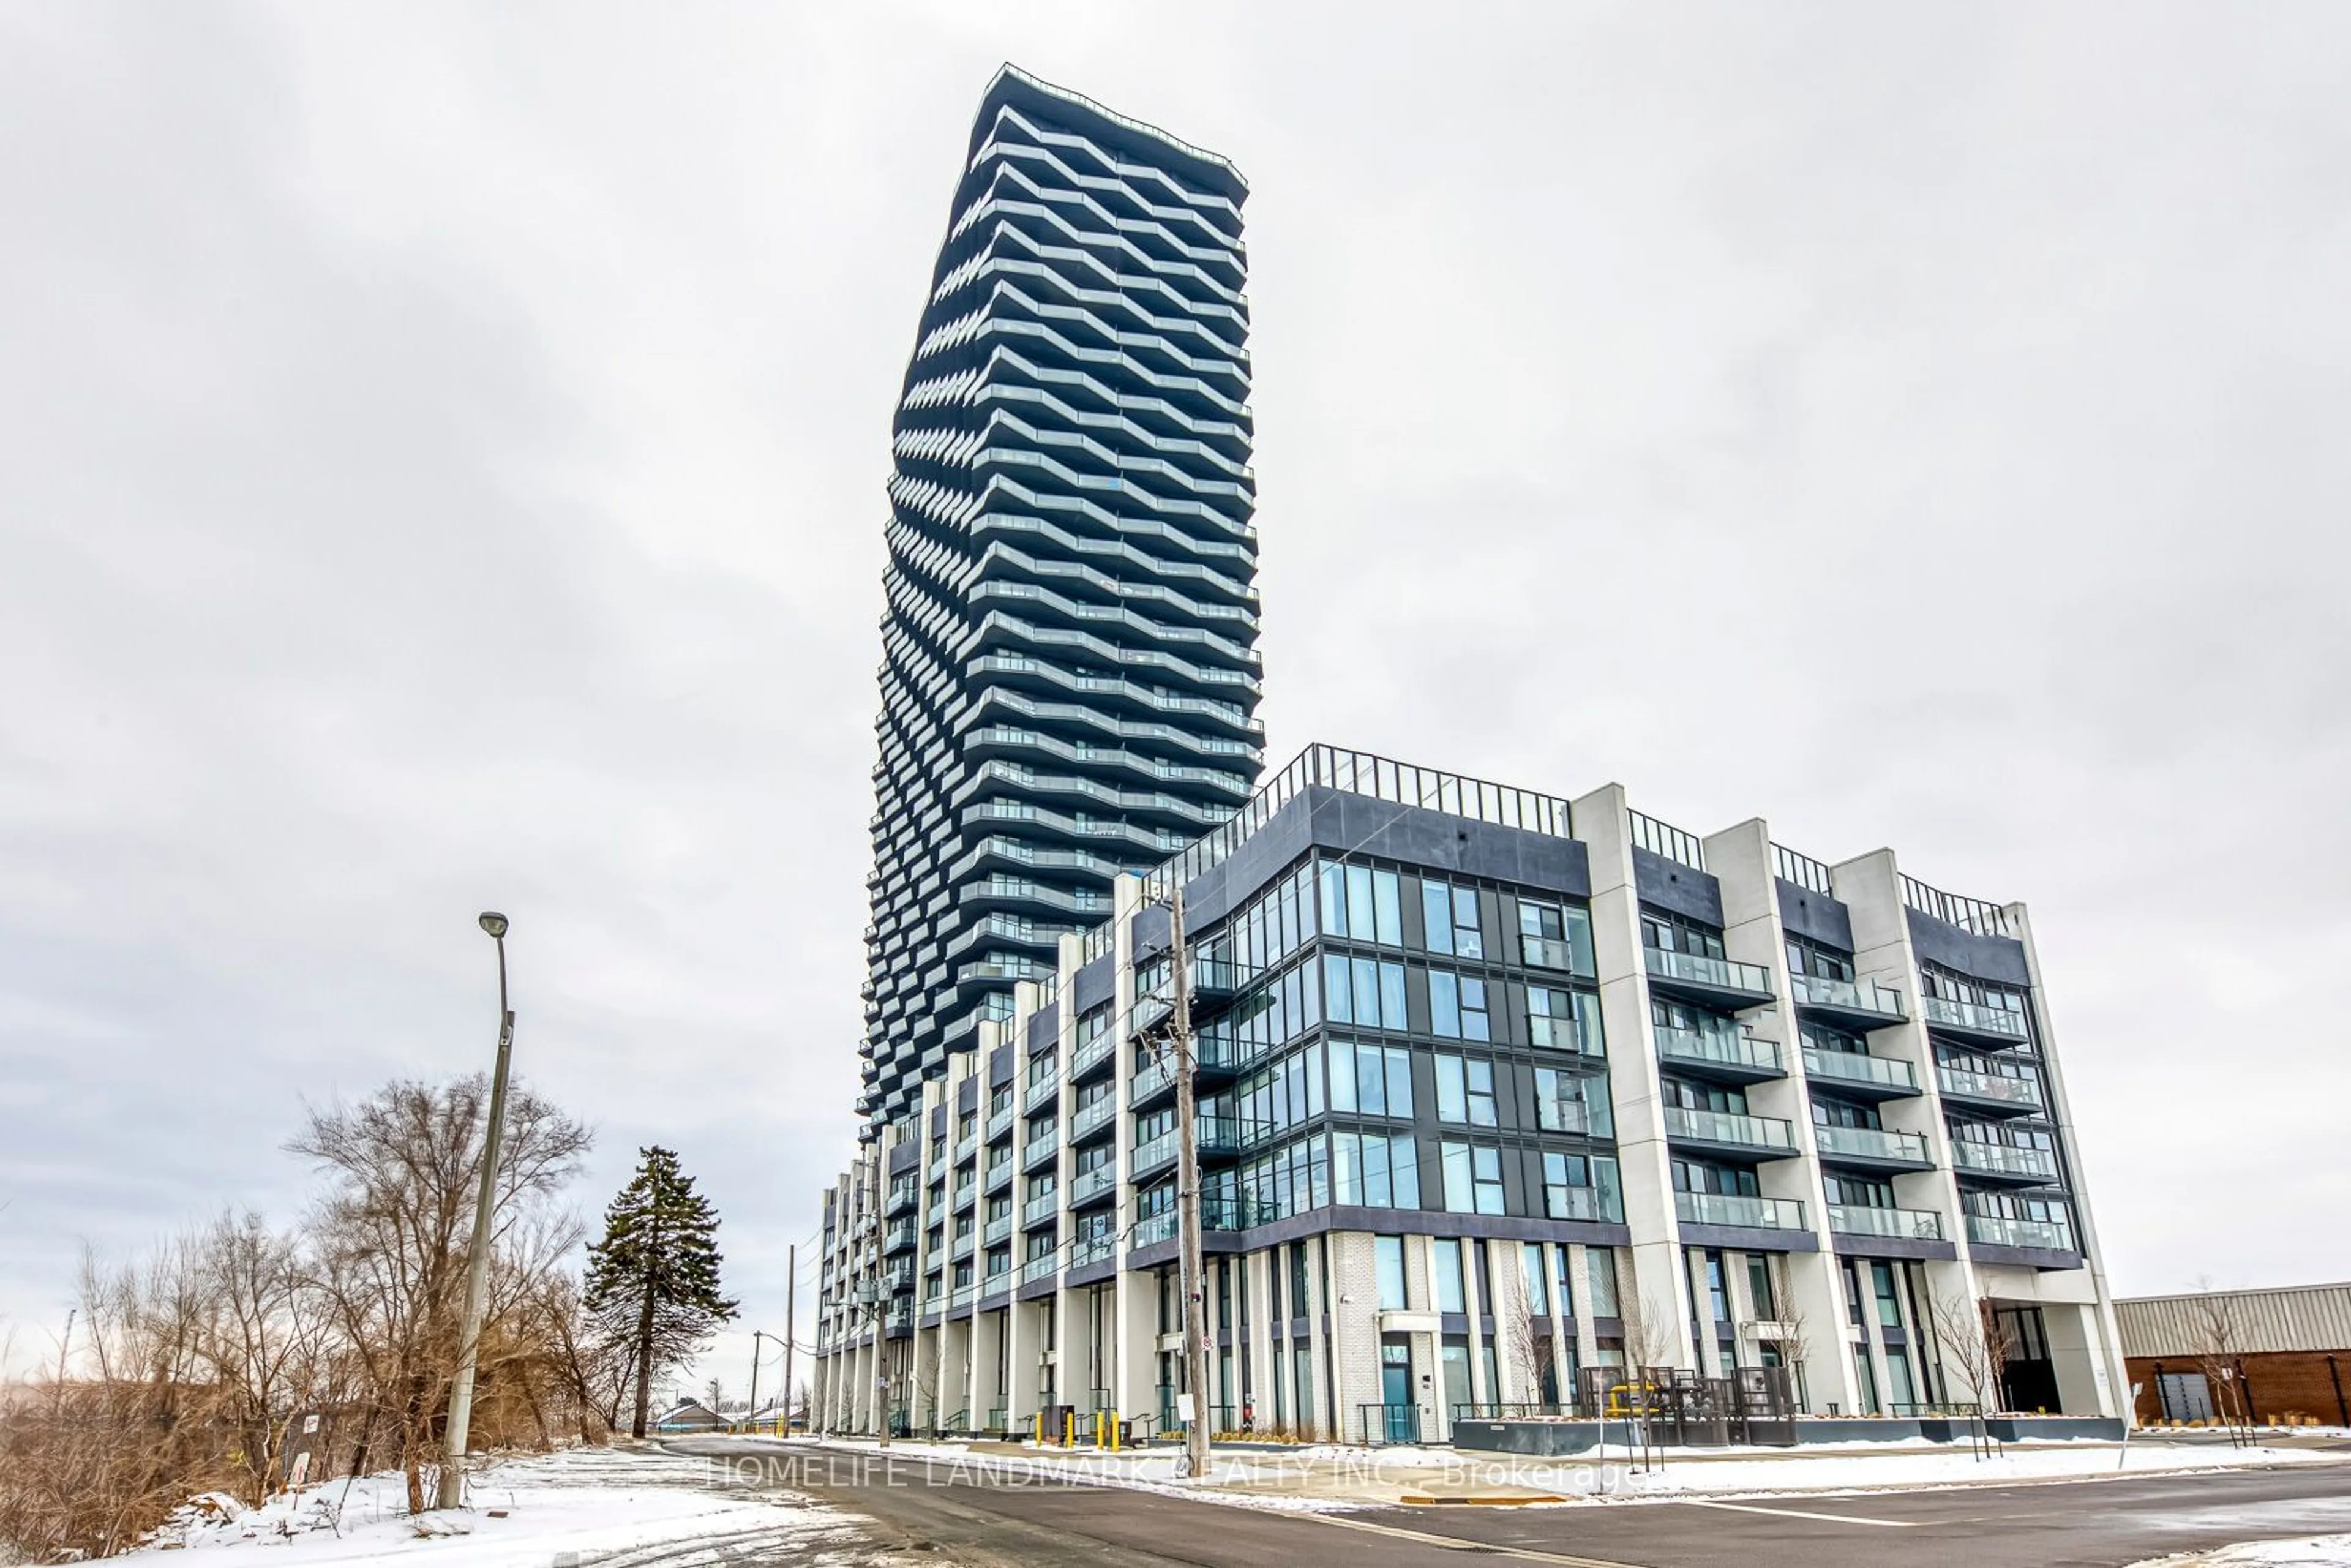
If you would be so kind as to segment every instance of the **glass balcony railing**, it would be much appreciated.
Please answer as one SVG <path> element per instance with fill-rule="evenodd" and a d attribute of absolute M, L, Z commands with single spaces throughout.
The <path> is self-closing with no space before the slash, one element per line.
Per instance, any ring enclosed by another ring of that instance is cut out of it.
<path fill-rule="evenodd" d="M 1942 1065 L 1938 1068 L 1938 1078 L 1944 1093 L 2009 1105 L 2026 1111 L 2039 1111 L 2045 1103 L 2038 1080 Z"/>
<path fill-rule="evenodd" d="M 1656 1026 L 1653 1032 L 1659 1056 L 1663 1060 L 1701 1066 L 1711 1066 L 1778 1074 L 1783 1071 L 1780 1049 L 1775 1042 L 1742 1033 L 1734 1028 L 1720 1030 L 1689 1030 Z"/>
<path fill-rule="evenodd" d="M 1814 1130 L 1816 1145 L 1823 1157 L 1844 1156 L 1891 1162 L 1926 1165 L 1931 1163 L 1927 1139 L 1919 1135 L 1874 1128 L 1816 1124 Z"/>
<path fill-rule="evenodd" d="M 1023 1109 L 1027 1112 L 1033 1112 L 1052 1100 L 1058 1092 L 1059 1080 L 1056 1075 L 1029 1082 L 1024 1095 Z"/>
<path fill-rule="evenodd" d="M 1117 1043 L 1117 1036 L 1106 1030 L 1092 1040 L 1079 1046 L 1073 1055 L 1070 1074 L 1073 1079 L 1083 1076 L 1109 1057 Z"/>
<path fill-rule="evenodd" d="M 1134 1175 L 1138 1177 L 1176 1159 L 1178 1149 L 1178 1137 L 1176 1132 L 1170 1130 L 1136 1147 L 1133 1154 L 1132 1166 Z"/>
<path fill-rule="evenodd" d="M 1826 1209 L 1830 1229 L 1836 1234 L 1893 1239 L 1939 1240 L 1946 1239 L 1942 1217 L 1934 1211 L 1832 1204 Z"/>
<path fill-rule="evenodd" d="M 1897 1021 L 1907 1018 L 1901 993 L 1881 987 L 1871 979 L 1845 980 L 1805 974 L 1792 975 L 1794 999 L 1798 1005 L 1853 1014 L 1878 1016 Z"/>
<path fill-rule="evenodd" d="M 986 1169 L 983 1179 L 983 1186 L 989 1189 L 996 1188 L 1010 1178 L 1014 1164 L 1008 1146 L 1000 1155 L 990 1161 Z"/>
<path fill-rule="evenodd" d="M 1969 1033 L 1998 1036 L 2020 1041 L 2029 1039 L 2029 1030 L 2023 1013 L 1929 995 L 1922 998 L 1922 1015 L 1930 1025 L 1941 1025 Z"/>
<path fill-rule="evenodd" d="M 1528 967 L 1565 972 L 1589 978 L 1594 975 L 1595 969 L 1588 946 L 1582 949 L 1567 939 L 1522 933 L 1520 936 L 1521 958 Z"/>
<path fill-rule="evenodd" d="M 1050 1157 L 1058 1148 L 1059 1135 L 1056 1130 L 1049 1130 L 1029 1140 L 1024 1148 L 1023 1166 L 1035 1166 Z"/>
<path fill-rule="evenodd" d="M 1917 1073 L 1908 1062 L 1893 1059 L 1807 1047 L 1802 1051 L 1806 1075 L 1842 1083 L 1894 1089 L 1909 1095 L 1917 1092 Z"/>
<path fill-rule="evenodd" d="M 1173 1085 L 1175 1074 L 1172 1063 L 1166 1061 L 1155 1061 L 1138 1069 L 1130 1082 L 1129 1096 L 1130 1103 L 1141 1105 Z"/>
<path fill-rule="evenodd" d="M 1117 1239 L 1114 1233 L 1105 1233 L 1079 1239 L 1072 1245 L 1070 1260 L 1071 1267 L 1075 1268 L 1113 1258 L 1116 1254 Z"/>
<path fill-rule="evenodd" d="M 1180 1218 L 1178 1212 L 1172 1208 L 1142 1219 L 1133 1228 L 1132 1247 L 1139 1249 L 1173 1239 L 1177 1234 Z"/>
<path fill-rule="evenodd" d="M 1048 1192 L 1025 1201 L 1022 1215 L 1024 1223 L 1033 1225 L 1051 1218 L 1059 1212 L 1060 1196 L 1058 1192 Z"/>
<path fill-rule="evenodd" d="M 1791 1153 L 1796 1148 L 1792 1124 L 1785 1120 L 1746 1114 L 1667 1106 L 1663 1113 L 1667 1136 L 1720 1145 Z"/>
<path fill-rule="evenodd" d="M 986 1136 L 989 1142 L 998 1141 L 1010 1132 L 1015 1113 L 1011 1106 L 1008 1105 L 990 1113 L 986 1129 Z"/>
<path fill-rule="evenodd" d="M 1072 1144 L 1081 1141 L 1111 1122 L 1115 1115 L 1117 1107 L 1114 1095 L 1106 1094 L 1090 1103 L 1082 1105 L 1071 1114 L 1070 1139 Z"/>
<path fill-rule="evenodd" d="M 2039 1180 L 2054 1180 L 2058 1173 L 2054 1153 L 2047 1149 L 1990 1143 L 1963 1138 L 1952 1139 L 1954 1166 L 1964 1172 Z"/>
<path fill-rule="evenodd" d="M 1058 1270 L 1058 1259 L 1056 1253 L 1049 1252 L 1041 1256 L 1027 1260 L 1021 1270 L 1021 1280 L 1024 1284 L 1051 1278 Z"/>
<path fill-rule="evenodd" d="M 959 1139 L 955 1146 L 951 1164 L 959 1165 L 967 1163 L 976 1156 L 979 1141 L 977 1133 Z"/>
<path fill-rule="evenodd" d="M 1013 1227 L 1013 1218 L 1008 1214 L 987 1221 L 983 1232 L 983 1245 L 991 1247 L 1008 1239 Z"/>
<path fill-rule="evenodd" d="M 1117 1178 L 1114 1162 L 1106 1161 L 1093 1168 L 1078 1173 L 1069 1183 L 1069 1202 L 1074 1207 L 1114 1187 Z"/>
<path fill-rule="evenodd" d="M 893 1226 L 888 1232 L 884 1243 L 884 1252 L 891 1252 L 910 1249 L 916 1244 L 916 1226 L 911 1221 L 905 1221 Z"/>
<path fill-rule="evenodd" d="M 1718 989 L 1769 996 L 1773 994 L 1768 970 L 1762 966 L 1648 946 L 1645 950 L 1646 970 L 1650 976 Z"/>
<path fill-rule="evenodd" d="M 1612 1186 L 1548 1185 L 1545 1190 L 1546 1218 L 1623 1222 L 1621 1195 Z"/>
<path fill-rule="evenodd" d="M 2073 1251 L 2076 1250 L 2069 1223 L 2058 1220 L 2034 1220 L 1974 1214 L 1966 1217 L 1969 1239 L 1977 1244 Z"/>
<path fill-rule="evenodd" d="M 1677 1218 L 1684 1223 L 1729 1226 L 1796 1231 L 1805 1228 L 1804 1206 L 1801 1200 L 1678 1191 L 1674 1194 Z"/>

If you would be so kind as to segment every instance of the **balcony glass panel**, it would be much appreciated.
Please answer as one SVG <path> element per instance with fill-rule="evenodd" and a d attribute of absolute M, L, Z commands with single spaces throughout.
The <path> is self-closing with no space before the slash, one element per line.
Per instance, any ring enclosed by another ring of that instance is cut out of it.
<path fill-rule="evenodd" d="M 1072 1205 L 1085 1200 L 1113 1186 L 1116 1180 L 1115 1163 L 1107 1162 L 1090 1170 L 1081 1172 L 1072 1177 L 1069 1186 L 1070 1200 Z"/>
<path fill-rule="evenodd" d="M 1831 1231 L 1840 1234 L 1895 1239 L 1938 1240 L 1946 1239 L 1941 1216 L 1932 1211 L 1831 1204 L 1826 1209 Z"/>
<path fill-rule="evenodd" d="M 1056 1192 L 1049 1192 L 1029 1200 L 1023 1205 L 1023 1222 L 1033 1224 L 1053 1217 L 1059 1211 L 1060 1195 Z"/>
<path fill-rule="evenodd" d="M 1021 1270 L 1021 1280 L 1024 1284 L 1052 1277 L 1058 1267 L 1058 1259 L 1054 1253 L 1050 1252 L 1042 1256 L 1027 1261 Z"/>
<path fill-rule="evenodd" d="M 1772 992 L 1768 970 L 1762 966 L 1648 946 L 1645 951 L 1648 974 L 1715 988 L 1769 995 Z"/>
<path fill-rule="evenodd" d="M 1898 1060 L 1806 1047 L 1802 1054 L 1807 1075 L 1844 1082 L 1896 1088 L 1915 1093 L 1918 1086 L 1916 1071 L 1910 1063 Z"/>
<path fill-rule="evenodd" d="M 1979 1032 L 2001 1035 L 2020 1040 L 2029 1038 L 2029 1030 L 2022 1013 L 1928 995 L 1922 998 L 1922 1009 L 1926 1021 Z"/>
<path fill-rule="evenodd" d="M 1677 1218 L 1686 1223 L 1730 1226 L 1776 1229 L 1804 1229 L 1804 1206 L 1800 1200 L 1678 1191 L 1674 1194 Z"/>
<path fill-rule="evenodd" d="M 1659 1055 L 1665 1060 L 1778 1072 L 1782 1071 L 1780 1049 L 1775 1042 L 1741 1033 L 1734 1027 L 1719 1030 L 1685 1030 L 1657 1026 L 1652 1029 Z"/>
<path fill-rule="evenodd" d="M 1937 1072 L 1944 1092 L 1989 1101 L 1995 1101 L 2030 1110 L 2040 1110 L 2044 1103 L 2037 1080 L 1943 1066 Z"/>
<path fill-rule="evenodd" d="M 1076 1111 L 1071 1116 L 1070 1134 L 1072 1143 L 1078 1142 L 1110 1122 L 1116 1113 L 1115 1096 L 1107 1095 Z"/>
<path fill-rule="evenodd" d="M 1980 1244 L 2072 1251 L 2075 1249 L 2069 1224 L 2063 1221 L 2022 1219 L 1973 1214 L 1966 1216 L 1970 1240 Z"/>
<path fill-rule="evenodd" d="M 1792 1124 L 1783 1119 L 1667 1106 L 1663 1113 L 1667 1134 L 1713 1143 L 1750 1147 L 1792 1151 L 1795 1146 Z"/>
<path fill-rule="evenodd" d="M 1872 1128 L 1816 1124 L 1814 1130 L 1817 1146 L 1823 1155 L 1843 1155 L 1922 1164 L 1930 1162 L 1927 1140 L 1915 1134 Z"/>
<path fill-rule="evenodd" d="M 1052 1154 L 1058 1145 L 1058 1134 L 1052 1131 L 1048 1131 L 1029 1141 L 1024 1149 L 1024 1165 L 1036 1164 Z"/>
<path fill-rule="evenodd" d="M 1901 993 L 1881 987 L 1869 978 L 1851 981 L 1806 974 L 1795 974 L 1792 977 L 1795 999 L 1799 1004 L 1886 1015 L 1898 1019 L 1906 1017 Z"/>
<path fill-rule="evenodd" d="M 1578 953 L 1573 944 L 1563 938 L 1521 933 L 1521 958 L 1528 967 L 1555 970 L 1578 975 L 1590 979 L 1594 974 L 1594 966 L 1588 956 Z"/>
<path fill-rule="evenodd" d="M 1952 1139 L 1954 1166 L 1959 1170 L 2053 1181 L 2057 1174 L 2056 1159 L 2052 1150 L 1987 1143 L 1963 1138 Z"/>

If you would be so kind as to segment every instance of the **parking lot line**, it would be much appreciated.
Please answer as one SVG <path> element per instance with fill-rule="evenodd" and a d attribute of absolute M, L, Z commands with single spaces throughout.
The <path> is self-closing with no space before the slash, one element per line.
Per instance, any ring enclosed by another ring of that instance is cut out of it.
<path fill-rule="evenodd" d="M 1921 1521 L 1888 1520 L 1708 1500 L 1678 1500 L 1686 1506 L 1740 1511 L 1779 1517 L 1820 1521 L 1856 1525 L 1892 1528 L 1910 1528 Z"/>

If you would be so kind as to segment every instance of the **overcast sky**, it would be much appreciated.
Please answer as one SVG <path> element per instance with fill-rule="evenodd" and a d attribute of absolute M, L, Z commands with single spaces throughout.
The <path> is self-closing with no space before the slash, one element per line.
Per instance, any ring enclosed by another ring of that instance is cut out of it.
<path fill-rule="evenodd" d="M 1762 814 L 1780 841 L 1828 861 L 1892 843 L 1908 872 L 1959 894 L 2031 904 L 2113 1281 L 2119 1291 L 2350 1279 L 2351 618 L 2343 606 L 2351 476 L 2351 11 L 2340 6 L 581 5 L 0 5 L 0 1333 L 52 1348 L 80 1240 L 127 1251 L 227 1203 L 292 1216 L 306 1178 L 279 1147 L 310 1098 L 487 1065 L 495 1036 L 494 957 L 475 911 L 510 914 L 518 1071 L 601 1130 L 580 1204 L 600 1210 L 643 1142 L 672 1145 L 716 1200 L 744 1322 L 711 1368 L 739 1390 L 752 1327 L 781 1328 L 785 1244 L 813 1237 L 819 1188 L 852 1149 L 889 420 L 977 96 L 1006 58 L 1232 158 L 1247 175 L 1270 760 L 1320 738 L 1570 795 L 1617 779 L 1648 812 L 1700 833 Z"/>

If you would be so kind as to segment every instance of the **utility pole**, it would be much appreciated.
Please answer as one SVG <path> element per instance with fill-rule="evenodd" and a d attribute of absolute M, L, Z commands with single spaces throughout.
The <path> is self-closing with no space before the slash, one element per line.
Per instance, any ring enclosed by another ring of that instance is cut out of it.
<path fill-rule="evenodd" d="M 754 1352 L 751 1371 L 748 1417 L 755 1424 L 758 1412 L 757 1393 L 763 1331 L 754 1330 Z"/>
<path fill-rule="evenodd" d="M 1184 1295 L 1183 1328 L 1187 1381 L 1190 1385 L 1192 1416 L 1186 1427 L 1185 1474 L 1201 1479 L 1209 1473 L 1208 1360 L 1206 1322 L 1193 1043 L 1190 1018 L 1190 993 L 1181 871 L 1170 867 L 1170 895 L 1173 1000 L 1172 1027 L 1177 1091 L 1180 1278 Z"/>
<path fill-rule="evenodd" d="M 459 1343 L 459 1363 L 448 1408 L 444 1458 L 439 1482 L 437 1506 L 444 1510 L 462 1507 L 464 1469 L 484 1307 L 496 1172 L 502 1136 L 514 1019 L 507 1004 L 507 984 L 503 942 L 509 922 L 501 913 L 484 912 L 477 922 L 496 944 L 501 1019 L 474 1229 L 471 1239 L 466 1292 Z"/>
<path fill-rule="evenodd" d="M 788 1439 L 790 1435 L 794 1393 L 793 1370 L 794 1343 L 796 1335 L 796 1243 L 788 1246 L 787 1327 L 785 1337 L 784 1365 L 783 1416 L 780 1435 Z"/>

